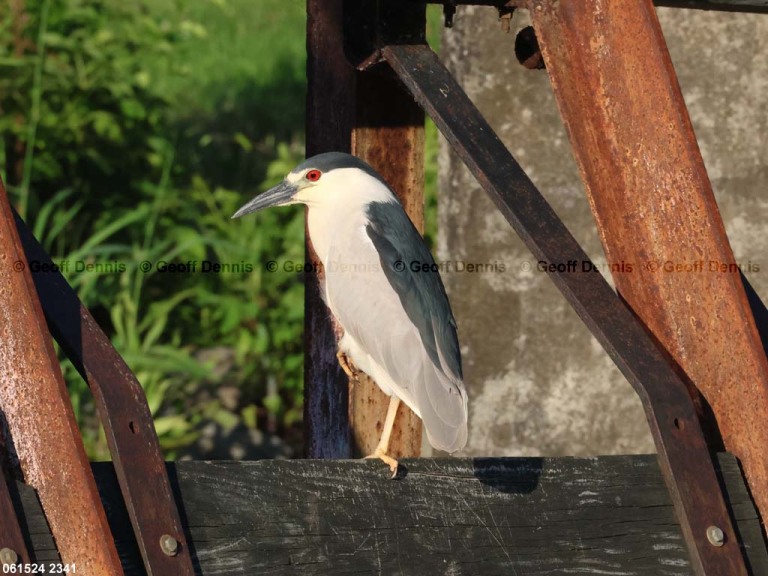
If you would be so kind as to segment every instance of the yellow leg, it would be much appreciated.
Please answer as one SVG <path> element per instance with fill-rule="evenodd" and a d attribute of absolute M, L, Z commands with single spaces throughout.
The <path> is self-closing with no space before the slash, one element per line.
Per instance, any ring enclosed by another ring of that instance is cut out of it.
<path fill-rule="evenodd" d="M 355 381 L 358 381 L 358 370 L 354 366 L 350 364 L 350 361 L 346 354 L 341 350 L 339 350 L 336 355 L 340 365 L 349 378 Z"/>
<path fill-rule="evenodd" d="M 387 454 L 392 430 L 400 403 L 400 399 L 392 394 L 390 401 L 381 438 L 374 452 L 365 458 L 378 458 L 388 464 L 392 473 L 392 479 L 397 475 L 398 461 Z"/>

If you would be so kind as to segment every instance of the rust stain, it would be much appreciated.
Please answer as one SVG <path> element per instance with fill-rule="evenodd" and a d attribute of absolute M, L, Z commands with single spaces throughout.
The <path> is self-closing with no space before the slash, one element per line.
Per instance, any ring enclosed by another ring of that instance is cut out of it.
<path fill-rule="evenodd" d="M 4 415 L 25 481 L 36 489 L 64 563 L 76 563 L 78 571 L 89 574 L 119 575 L 123 573 L 74 417 L 58 362 L 26 262 L 4 187 L 0 184 L 0 283 L 5 288 L 0 296 L 0 409 Z"/>
<path fill-rule="evenodd" d="M 711 187 L 654 8 L 649 0 L 627 3 L 600 0 L 586 4 L 532 0 L 531 15 L 552 84 L 587 191 L 608 261 L 637 263 L 632 272 L 611 269 L 618 291 L 680 368 L 703 417 L 710 407 L 727 449 L 739 458 L 762 518 L 768 517 L 768 365 Z"/>

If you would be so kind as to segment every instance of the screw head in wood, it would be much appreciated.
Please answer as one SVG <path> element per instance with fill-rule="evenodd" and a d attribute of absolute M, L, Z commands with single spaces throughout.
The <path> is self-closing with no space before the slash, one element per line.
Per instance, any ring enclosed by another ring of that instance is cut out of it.
<path fill-rule="evenodd" d="M 5 547 L 0 550 L 0 565 L 8 566 L 12 566 L 18 563 L 18 554 L 13 550 L 9 548 Z"/>
<path fill-rule="evenodd" d="M 723 530 L 717 526 L 713 525 L 707 528 L 706 533 L 708 541 L 714 546 L 720 547 L 724 545 L 725 537 Z"/>
<path fill-rule="evenodd" d="M 161 549 L 166 556 L 174 556 L 178 553 L 179 545 L 178 541 L 172 536 L 168 534 L 163 534 L 160 539 L 160 543 Z"/>

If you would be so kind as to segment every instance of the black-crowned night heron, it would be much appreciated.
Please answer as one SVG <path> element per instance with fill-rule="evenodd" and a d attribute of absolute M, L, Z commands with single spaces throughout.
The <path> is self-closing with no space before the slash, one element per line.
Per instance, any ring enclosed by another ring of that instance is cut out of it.
<path fill-rule="evenodd" d="M 325 302 L 345 332 L 339 343 L 338 359 L 348 375 L 355 376 L 346 358 L 373 378 L 383 392 L 391 397 L 380 442 L 371 457 L 381 458 L 396 473 L 398 462 L 387 454 L 390 435 L 400 401 L 404 402 L 422 419 L 431 446 L 451 453 L 464 447 L 467 439 L 467 396 L 462 379 L 462 368 L 455 321 L 440 277 L 432 256 L 393 192 L 379 174 L 365 162 L 348 154 L 331 152 L 309 158 L 289 173 L 283 182 L 253 199 L 234 214 L 233 218 L 268 207 L 300 203 L 308 205 L 308 229 L 311 242 L 324 266 L 325 276 L 321 292 Z"/>

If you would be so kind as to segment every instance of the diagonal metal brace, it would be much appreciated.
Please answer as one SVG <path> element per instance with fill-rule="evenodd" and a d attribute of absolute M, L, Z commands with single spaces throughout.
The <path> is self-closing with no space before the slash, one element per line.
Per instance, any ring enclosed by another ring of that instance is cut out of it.
<path fill-rule="evenodd" d="M 659 461 L 675 507 L 688 548 L 694 573 L 698 576 L 747 576 L 745 564 L 694 407 L 683 382 L 667 362 L 644 328 L 599 272 L 582 272 L 578 266 L 574 272 L 550 272 L 551 278 L 639 395 L 657 448 Z M 381 49 L 382 55 L 432 119 L 501 212 L 537 259 L 549 262 L 590 261 L 587 255 L 435 54 L 425 45 L 390 45 Z M 725 534 L 723 545 L 715 545 L 707 539 L 707 530 L 714 525 Z"/>
<path fill-rule="evenodd" d="M 52 264 L 51 259 L 15 211 L 16 225 L 28 262 L 37 262 L 38 266 L 30 266 L 34 283 L 51 333 L 89 386 L 94 396 L 100 420 L 104 428 L 118 479 L 148 576 L 194 576 L 192 562 L 160 449 L 146 397 L 137 379 L 65 279 Z"/>

